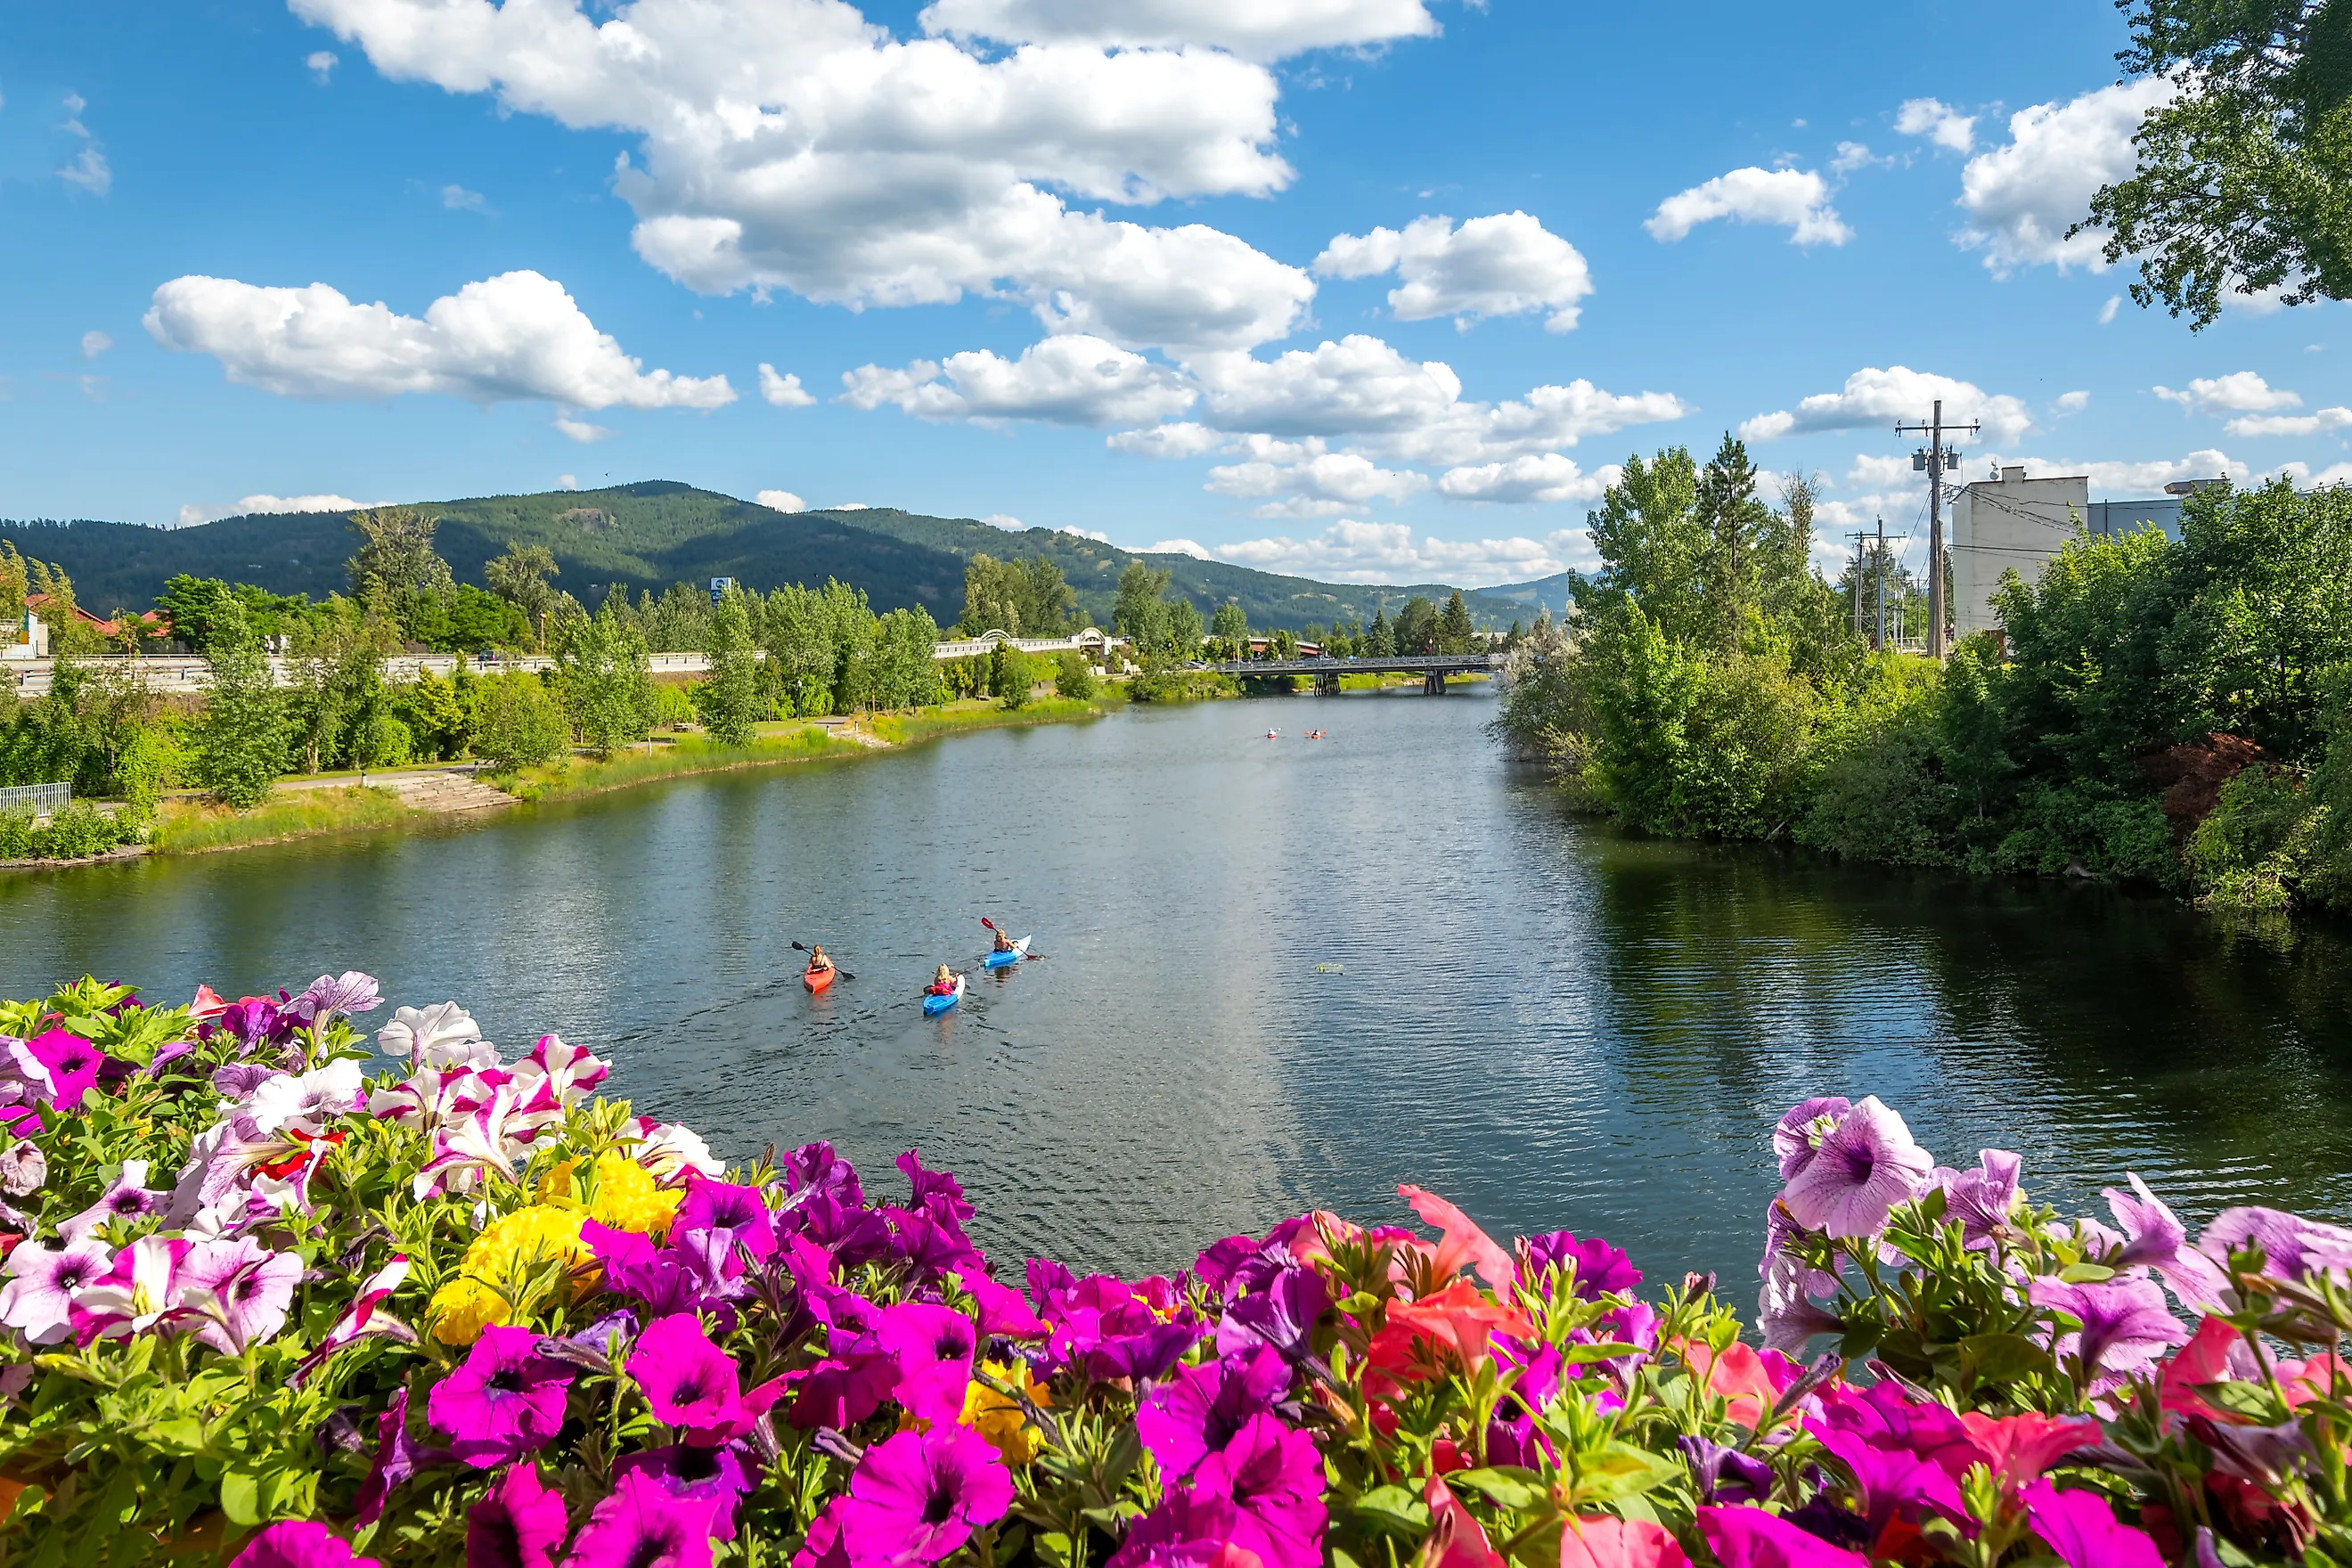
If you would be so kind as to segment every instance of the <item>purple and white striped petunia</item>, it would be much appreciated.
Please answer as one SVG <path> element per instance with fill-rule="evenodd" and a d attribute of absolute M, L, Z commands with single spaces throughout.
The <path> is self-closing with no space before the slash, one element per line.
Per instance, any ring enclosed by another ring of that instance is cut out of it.
<path fill-rule="evenodd" d="M 21 1331 L 33 1344 L 46 1345 L 60 1343 L 72 1334 L 71 1311 L 76 1295 L 107 1276 L 114 1261 L 111 1250 L 100 1240 L 84 1240 L 52 1249 L 29 1242 L 20 1244 L 9 1254 L 5 1269 L 9 1282 L 0 1289 L 0 1324 Z"/>
<path fill-rule="evenodd" d="M 1853 1106 L 1821 1140 L 1812 1158 L 1791 1178 L 1780 1198 L 1799 1225 L 1842 1238 L 1872 1237 L 1883 1226 L 1893 1205 L 1910 1199 L 1934 1166 L 1930 1155 L 1914 1141 L 1902 1117 L 1873 1096 Z"/>

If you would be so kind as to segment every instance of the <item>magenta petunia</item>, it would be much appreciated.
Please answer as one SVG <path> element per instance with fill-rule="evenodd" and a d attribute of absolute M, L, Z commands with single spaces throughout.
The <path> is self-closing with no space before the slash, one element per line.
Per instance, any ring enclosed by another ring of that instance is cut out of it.
<path fill-rule="evenodd" d="M 27 1050 L 48 1072 L 52 1086 L 47 1098 L 59 1110 L 80 1111 L 88 1093 L 97 1087 L 100 1070 L 109 1059 L 98 1047 L 61 1028 L 48 1031 L 26 1042 Z"/>
<path fill-rule="evenodd" d="M 569 1532 L 569 1520 L 562 1494 L 543 1485 L 534 1463 L 521 1462 L 511 1467 L 497 1486 L 467 1512 L 466 1568 L 551 1568 Z"/>
<path fill-rule="evenodd" d="M 973 1298 L 979 1309 L 979 1327 L 983 1336 L 1021 1339 L 1044 1338 L 1049 1331 L 1046 1324 L 1038 1317 L 1020 1290 L 997 1282 L 987 1273 L 983 1264 L 959 1268 L 955 1272 L 959 1285 Z"/>
<path fill-rule="evenodd" d="M 355 1500 L 354 1521 L 361 1525 L 373 1524 L 382 1514 L 391 1494 L 418 1470 L 454 1464 L 455 1457 L 446 1450 L 425 1448 L 415 1442 L 406 1428 L 410 1393 L 404 1385 L 395 1393 L 387 1409 L 377 1416 L 377 1448 L 369 1472 Z"/>
<path fill-rule="evenodd" d="M 1625 1252 L 1599 1238 L 1580 1239 L 1565 1230 L 1520 1240 L 1518 1273 L 1519 1282 L 1529 1287 L 1538 1286 L 1553 1268 L 1573 1268 L 1574 1293 L 1587 1301 L 1606 1294 L 1629 1291 L 1640 1284 L 1643 1276 Z"/>
<path fill-rule="evenodd" d="M 306 1521 L 276 1522 L 266 1527 L 249 1542 L 230 1564 L 228 1568 L 380 1568 L 375 1559 L 357 1556 L 348 1542 L 319 1522 Z"/>
<path fill-rule="evenodd" d="M 540 1334 L 526 1328 L 494 1326 L 484 1330 L 462 1364 L 434 1387 L 428 1396 L 427 1418 L 433 1427 L 453 1437 L 452 1450 L 460 1461 L 481 1469 L 511 1462 L 549 1444 L 562 1426 L 572 1373 L 562 1363 L 539 1352 Z"/>
<path fill-rule="evenodd" d="M 1901 1116 L 1872 1096 L 1852 1107 L 1821 1141 L 1813 1157 L 1790 1181 L 1780 1198 L 1800 1225 L 1840 1237 L 1864 1237 L 1880 1230 L 1894 1205 L 1910 1199 L 1934 1166 L 1931 1157 L 1913 1139 Z"/>
<path fill-rule="evenodd" d="M 706 1276 L 713 1279 L 730 1279 L 743 1269 L 739 1251 L 756 1261 L 772 1257 L 776 1247 L 775 1225 L 759 1188 L 705 1179 L 693 1182 L 671 1226 L 674 1245 L 700 1258 Z"/>
<path fill-rule="evenodd" d="M 867 1449 L 851 1478 L 849 1501 L 841 1513 L 841 1539 L 852 1562 L 935 1563 L 959 1550 L 976 1531 L 1004 1518 L 1014 1498 L 1014 1484 L 988 1441 L 971 1429 L 951 1425 L 923 1431 L 904 1431 Z"/>
<path fill-rule="evenodd" d="M 2147 1534 L 2118 1521 L 2107 1501 L 2097 1493 L 2085 1490 L 2060 1491 L 2046 1479 L 2026 1486 L 2021 1490 L 2033 1531 L 2069 1568 L 2164 1568 L 2164 1557 Z"/>
<path fill-rule="evenodd" d="M 1267 1568 L 1320 1568 L 1327 1509 L 1322 1496 L 1323 1461 L 1310 1435 L 1290 1429 L 1273 1415 L 1262 1414 L 1246 1420 L 1225 1447 L 1203 1460 L 1193 1474 L 1193 1488 L 1200 1495 L 1225 1498 L 1236 1510 L 1234 1542 L 1263 1557 Z"/>
<path fill-rule="evenodd" d="M 1697 1529 L 1723 1568 L 1868 1568 L 1868 1560 L 1861 1553 L 1835 1546 L 1761 1509 L 1753 1507 L 1702 1507 L 1696 1510 Z"/>
<path fill-rule="evenodd" d="M 950 1308 L 904 1301 L 883 1310 L 874 1337 L 877 1347 L 892 1358 L 898 1377 L 891 1396 L 918 1420 L 951 1423 L 961 1416 L 971 1377 L 978 1334 L 971 1319 Z"/>
<path fill-rule="evenodd" d="M 924 1168 L 919 1152 L 910 1149 L 897 1159 L 897 1167 L 908 1177 L 911 1192 L 910 1208 L 939 1211 L 958 1222 L 971 1220 L 976 1212 L 954 1175 Z"/>
<path fill-rule="evenodd" d="M 714 1504 L 677 1496 L 656 1477 L 641 1469 L 617 1475 L 614 1491 L 596 1506 L 566 1560 L 566 1568 L 711 1568 L 709 1524 Z"/>
<path fill-rule="evenodd" d="M 641 1333 L 625 1366 L 645 1394 L 657 1419 L 674 1426 L 693 1429 L 730 1426 L 741 1418 L 740 1373 L 733 1359 L 709 1340 L 696 1314 L 680 1312 L 656 1320 Z"/>
<path fill-rule="evenodd" d="M 1278 1352 L 1262 1346 L 1254 1352 L 1200 1366 L 1183 1367 L 1153 1389 L 1138 1408 L 1135 1418 L 1137 1436 L 1169 1477 L 1188 1478 L 1208 1456 L 1222 1451 L 1251 1418 L 1268 1413 L 1290 1385 L 1290 1368 Z"/>
<path fill-rule="evenodd" d="M 1156 1509 L 1133 1522 L 1118 1550 L 1109 1559 L 1105 1568 L 1218 1568 L 1222 1553 L 1232 1552 L 1239 1524 L 1237 1512 L 1231 1501 L 1219 1496 L 1201 1497 L 1181 1488 L 1170 1490 Z"/>
<path fill-rule="evenodd" d="M 716 1445 L 682 1443 L 625 1456 L 614 1463 L 614 1475 L 642 1470 L 679 1498 L 711 1505 L 710 1534 L 715 1541 L 731 1542 L 736 1536 L 735 1515 L 742 1498 L 756 1485 L 761 1470 L 760 1460 L 740 1442 Z"/>

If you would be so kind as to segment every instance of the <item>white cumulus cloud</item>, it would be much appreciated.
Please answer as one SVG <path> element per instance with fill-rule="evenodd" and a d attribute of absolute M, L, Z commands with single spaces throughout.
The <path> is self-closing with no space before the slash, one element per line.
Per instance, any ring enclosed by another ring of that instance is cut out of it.
<path fill-rule="evenodd" d="M 723 375 L 695 379 L 644 369 L 610 335 L 600 332 L 560 283 L 528 269 L 475 282 L 433 302 L 420 318 L 399 315 L 383 303 L 356 304 L 324 282 L 299 288 L 266 287 L 198 275 L 175 278 L 158 288 L 143 321 L 152 337 L 166 350 L 208 353 L 221 361 L 229 380 L 284 396 L 311 399 L 370 399 L 433 393 L 483 402 L 542 399 L 576 408 L 719 407 L 736 396 Z"/>
<path fill-rule="evenodd" d="M 1546 330 L 1564 333 L 1577 325 L 1580 300 L 1594 291 L 1589 267 L 1580 251 L 1523 211 L 1470 219 L 1457 227 L 1444 216 L 1423 216 L 1399 231 L 1379 226 L 1364 236 L 1338 236 L 1314 263 L 1314 270 L 1322 276 L 1354 279 L 1395 271 L 1402 284 L 1387 296 L 1397 319 L 1410 321 L 1452 316 L 1464 330 L 1484 318 L 1547 312 Z"/>
<path fill-rule="evenodd" d="M 2231 437 L 2306 437 L 2352 428 L 2352 407 L 2337 405 L 2319 409 L 2305 416 L 2248 416 L 2230 420 L 2223 428 Z"/>
<path fill-rule="evenodd" d="M 1194 422 L 1175 422 L 1138 429 L 1116 432 L 1106 438 L 1106 446 L 1116 451 L 1158 459 L 1181 459 L 1205 455 L 1226 444 L 1227 435 Z"/>
<path fill-rule="evenodd" d="M 219 506 L 187 502 L 178 509 L 176 527 L 191 527 L 231 517 L 363 510 L 378 503 L 363 502 L 333 493 L 282 497 L 267 493 L 255 493 Z"/>
<path fill-rule="evenodd" d="M 1206 44 L 1254 60 L 1271 61 L 1313 48 L 1362 47 L 1438 34 L 1439 25 L 1421 0 L 935 0 L 920 13 L 927 31 L 1013 43 L 1075 43 L 1103 47 L 1175 47 Z"/>
<path fill-rule="evenodd" d="M 1159 554 L 1181 554 L 1202 561 L 1216 559 L 1206 547 L 1188 538 L 1177 538 L 1156 542 L 1137 552 L 1149 555 Z"/>
<path fill-rule="evenodd" d="M 796 493 L 780 489 L 763 489 L 757 492 L 754 499 L 761 505 L 780 512 L 795 513 L 807 510 L 805 501 Z"/>
<path fill-rule="evenodd" d="M 446 209 L 488 214 L 490 210 L 486 196 L 481 193 L 468 189 L 460 184 L 452 184 L 443 186 L 441 193 L 442 205 Z"/>
<path fill-rule="evenodd" d="M 2021 400 L 2009 395 L 1988 395 L 1970 383 L 1897 366 L 1864 368 L 1851 374 L 1840 391 L 1806 396 L 1794 409 L 1759 415 L 1738 426 L 1743 440 L 1767 441 L 1792 435 L 1864 428 L 1876 425 L 1926 420 L 1937 398 L 1944 402 L 1944 419 L 1952 426 L 1981 421 L 1986 440 L 2012 442 L 2033 427 L 2031 414 Z"/>
<path fill-rule="evenodd" d="M 1416 470 L 1383 468 L 1359 453 L 1326 451 L 1319 440 L 1305 444 L 1273 441 L 1259 436 L 1244 445 L 1253 455 L 1244 462 L 1211 468 L 1206 488 L 1213 492 L 1238 499 L 1265 500 L 1255 511 L 1260 517 L 1330 517 L 1379 501 L 1399 503 L 1429 488 L 1430 479 Z"/>
<path fill-rule="evenodd" d="M 2300 406 L 2303 399 L 2293 391 L 2270 386 L 2259 372 L 2246 370 L 2214 378 L 2196 378 L 2179 391 L 2158 384 L 2151 389 L 2158 398 L 2174 403 L 2190 414 L 2259 413 Z"/>
<path fill-rule="evenodd" d="M 569 416 L 560 414 L 551 422 L 552 427 L 571 440 L 583 445 L 591 445 L 615 437 L 620 432 L 610 427 L 601 426 Z"/>
<path fill-rule="evenodd" d="M 2073 390 L 2063 394 L 2054 401 L 2053 407 L 2061 416 L 2081 412 L 2089 405 L 2093 396 L 2088 390 Z"/>
<path fill-rule="evenodd" d="M 86 360 L 93 360 L 115 345 L 110 336 L 102 331 L 91 330 L 82 334 L 79 342 L 80 354 Z"/>
<path fill-rule="evenodd" d="M 1749 167 L 1730 172 L 1667 198 L 1644 226 L 1653 237 L 1666 243 L 1680 241 L 1700 224 L 1721 219 L 1791 228 L 1791 242 L 1801 246 L 1845 244 L 1853 234 L 1831 205 L 1828 183 L 1817 172 Z"/>
<path fill-rule="evenodd" d="M 1314 295 L 1311 278 L 1206 225 L 1157 228 L 1068 207 L 1068 201 L 1145 206 L 1170 198 L 1272 195 L 1294 177 L 1277 150 L 1279 83 L 1267 66 L 1214 47 L 1104 49 L 1097 41 L 1043 41 L 1007 50 L 971 50 L 943 36 L 898 40 L 843 0 L 643 0 L 618 9 L 550 0 L 290 0 L 296 15 L 359 45 L 383 76 L 495 96 L 506 110 L 542 115 L 576 130 L 618 130 L 641 141 L 616 166 L 614 187 L 636 213 L 634 246 L 650 265 L 705 293 L 778 289 L 854 308 L 951 302 L 971 293 L 1016 298 L 1055 330 L 1090 332 L 1129 347 L 1248 347 L 1286 334 Z M 933 24 L 1054 33 L 1023 19 L 1150 19 L 1152 5 L 1019 0 L 936 14 Z M 1231 0 L 1228 16 L 1312 15 L 1315 0 Z M 1199 0 L 1167 0 L 1166 16 L 1199 18 Z"/>
<path fill-rule="evenodd" d="M 797 374 L 778 374 L 771 363 L 761 363 L 757 367 L 761 394 L 764 401 L 772 405 L 789 407 L 812 406 L 817 399 L 803 388 Z"/>
<path fill-rule="evenodd" d="M 1950 152 L 1968 153 L 1975 147 L 1975 117 L 1964 115 L 1933 97 L 1907 100 L 1898 109 L 1894 128 L 1902 134 L 1923 138 Z"/>
<path fill-rule="evenodd" d="M 1180 372 L 1090 335 L 1045 338 L 1010 361 L 987 350 L 967 351 L 937 362 L 918 359 L 903 371 L 869 364 L 844 374 L 844 403 L 869 410 L 889 402 L 916 417 L 936 422 L 1029 420 L 1074 425 L 1146 422 L 1184 411 L 1198 395 Z"/>
<path fill-rule="evenodd" d="M 2090 230 L 2067 239 L 2069 227 L 2087 217 L 2090 199 L 2101 187 L 2130 174 L 2137 163 L 2131 139 L 2145 113 L 2171 96 L 2172 86 L 2161 78 L 2147 78 L 2099 89 L 2063 103 L 2043 103 L 2015 112 L 2009 121 L 2010 142 L 1971 158 L 1964 168 L 1959 203 L 1968 219 L 1958 238 L 1965 246 L 1985 249 L 1985 264 L 1997 277 L 2039 264 L 2104 270 L 2105 231 Z"/>
<path fill-rule="evenodd" d="M 331 79 L 332 71 L 339 63 L 339 57 L 331 51 L 320 50 L 308 55 L 304 62 L 320 86 L 327 85 Z"/>
<path fill-rule="evenodd" d="M 1343 519 L 1308 539 L 1281 536 L 1216 545 L 1201 555 L 1259 569 L 1337 582 L 1403 584 L 1438 582 L 1476 586 L 1549 576 L 1569 568 L 1582 552 L 1583 530 L 1559 531 L 1539 540 L 1520 537 L 1453 541 L 1415 531 L 1402 523 L 1376 523 Z"/>
<path fill-rule="evenodd" d="M 1622 466 L 1611 463 L 1590 472 L 1559 453 L 1515 458 L 1507 462 L 1453 468 L 1439 479 L 1438 493 L 1457 500 L 1527 504 L 1585 503 L 1594 501 L 1624 477 Z"/>

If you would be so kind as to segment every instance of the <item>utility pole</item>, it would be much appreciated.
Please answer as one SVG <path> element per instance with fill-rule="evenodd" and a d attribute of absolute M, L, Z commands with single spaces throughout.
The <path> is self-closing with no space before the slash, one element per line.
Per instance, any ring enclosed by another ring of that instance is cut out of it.
<path fill-rule="evenodd" d="M 1926 435 L 1931 439 L 1927 448 L 1914 453 L 1914 469 L 1928 473 L 1930 489 L 1929 581 L 1929 625 L 1927 640 L 1927 656 L 1939 660 L 1945 656 L 1946 582 L 1940 492 L 1945 470 L 1958 466 L 1961 454 L 1945 447 L 1946 435 L 1976 435 L 1980 429 L 1980 424 L 1945 426 L 1942 399 L 1935 401 L 1930 423 L 1895 426 L 1897 435 Z"/>
<path fill-rule="evenodd" d="M 1884 521 L 1883 516 L 1877 520 L 1877 549 L 1875 557 L 1876 579 L 1875 651 L 1884 651 L 1886 641 L 1885 587 L 1887 558 Z"/>
<path fill-rule="evenodd" d="M 1855 552 L 1854 563 L 1851 576 L 1854 633 L 1858 639 L 1864 637 L 1865 618 L 1864 614 L 1864 573 L 1867 553 L 1864 546 L 1870 536 L 1867 531 L 1857 531 L 1853 536 Z"/>

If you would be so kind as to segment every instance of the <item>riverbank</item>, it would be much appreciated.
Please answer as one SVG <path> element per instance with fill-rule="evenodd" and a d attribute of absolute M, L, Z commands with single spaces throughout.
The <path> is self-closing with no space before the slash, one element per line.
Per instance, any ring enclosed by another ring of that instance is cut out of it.
<path fill-rule="evenodd" d="M 195 796 L 166 801 L 148 843 L 87 858 L 0 862 L 0 869 L 61 869 L 143 856 L 191 856 L 336 835 L 416 826 L 501 805 L 581 798 L 674 779 L 887 752 L 963 731 L 1089 721 L 1118 710 L 1128 704 L 1123 689 L 1108 686 L 1091 700 L 1043 697 L 1014 710 L 990 700 L 967 700 L 914 712 L 847 719 L 832 725 L 794 720 L 761 724 L 753 745 L 724 748 L 699 735 L 665 736 L 601 760 L 577 754 L 556 765 L 463 784 L 464 773 L 442 768 L 361 785 L 351 773 L 282 778 L 263 804 L 243 813 Z M 429 786 L 445 779 L 454 787 L 449 792 Z M 503 797 L 490 801 L 490 784 Z"/>

